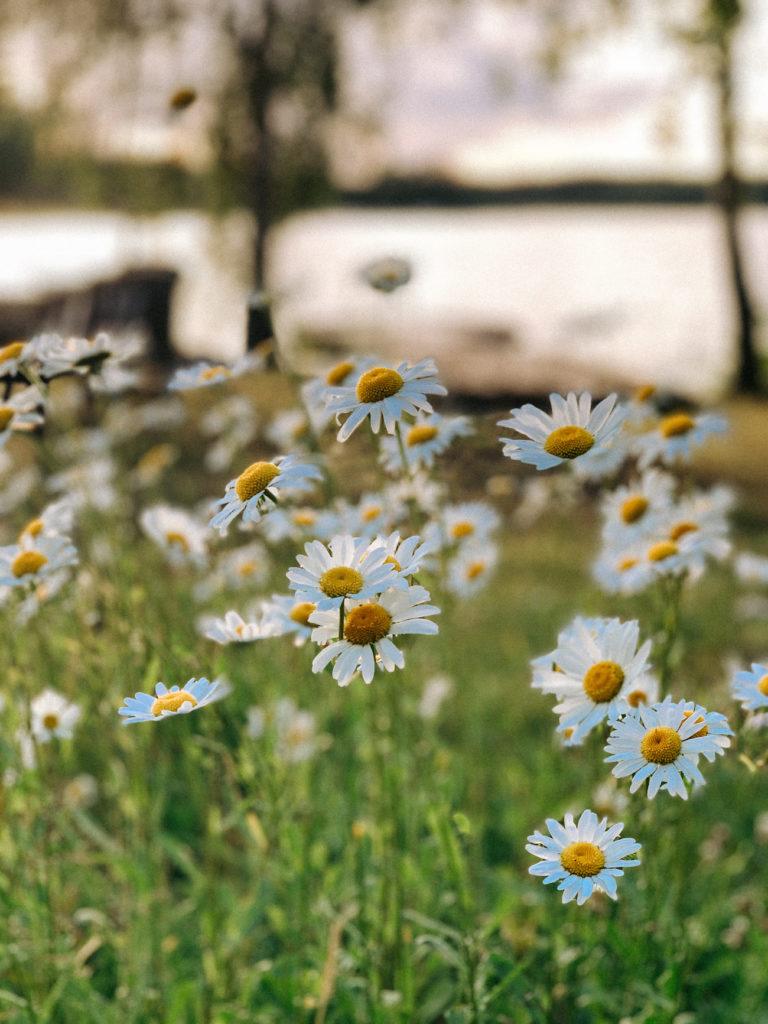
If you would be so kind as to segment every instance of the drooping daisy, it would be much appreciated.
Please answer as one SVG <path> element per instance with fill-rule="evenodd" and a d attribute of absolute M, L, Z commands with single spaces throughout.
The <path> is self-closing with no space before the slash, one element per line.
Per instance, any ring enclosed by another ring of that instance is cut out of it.
<path fill-rule="evenodd" d="M 39 743 L 46 743 L 53 739 L 70 739 L 81 714 L 81 710 L 79 706 L 66 700 L 62 695 L 50 688 L 46 688 L 43 692 L 33 699 L 30 706 L 31 716 L 31 733 Z"/>
<path fill-rule="evenodd" d="M 534 686 L 546 693 L 556 694 L 560 702 L 553 710 L 560 716 L 558 733 L 573 727 L 573 738 L 576 743 L 604 719 L 615 717 L 626 704 L 628 695 L 637 688 L 638 680 L 647 673 L 651 642 L 647 641 L 639 647 L 639 626 L 636 621 L 622 622 L 618 619 L 582 620 L 577 618 L 569 629 L 558 638 L 558 646 L 552 655 L 552 662 L 557 668 L 548 672 L 541 666 L 535 669 Z"/>
<path fill-rule="evenodd" d="M 614 722 L 605 748 L 609 755 L 605 760 L 614 764 L 613 773 L 618 778 L 632 777 L 630 792 L 635 792 L 648 780 L 648 797 L 653 799 L 659 790 L 666 790 L 671 796 L 688 797 L 686 782 L 702 786 L 705 781 L 697 765 L 700 755 L 712 762 L 717 755 L 722 755 L 732 733 L 724 717 L 686 701 L 673 702 L 669 697 L 660 703 L 629 710 Z"/>
<path fill-rule="evenodd" d="M 666 465 L 672 465 L 679 460 L 688 460 L 694 448 L 699 447 L 709 436 L 727 431 L 727 421 L 720 415 L 679 411 L 663 417 L 651 432 L 643 434 L 636 439 L 635 444 L 641 468 L 648 466 L 658 459 Z"/>
<path fill-rule="evenodd" d="M 583 392 L 578 398 L 572 391 L 565 399 L 556 393 L 550 395 L 551 415 L 529 404 L 513 411 L 510 419 L 499 421 L 499 426 L 509 427 L 530 440 L 503 438 L 503 454 L 514 460 L 534 465 L 540 471 L 580 457 L 593 449 L 601 447 L 612 439 L 623 423 L 625 412 L 623 408 L 616 405 L 617 397 L 614 393 L 602 401 L 593 409 L 591 395 Z"/>
<path fill-rule="evenodd" d="M 658 531 L 661 520 L 671 507 L 675 482 L 672 477 L 658 470 L 652 469 L 646 471 L 639 480 L 631 484 L 621 486 L 606 494 L 602 502 L 603 534 L 606 540 L 625 545 L 645 536 L 649 536 Z"/>
<path fill-rule="evenodd" d="M 315 657 L 312 664 L 312 672 L 320 672 L 333 661 L 332 676 L 340 686 L 346 686 L 359 671 L 366 685 L 371 682 L 377 668 L 387 672 L 404 667 L 405 658 L 391 638 L 404 635 L 436 635 L 439 627 L 428 617 L 439 614 L 439 608 L 429 604 L 430 596 L 425 587 L 411 586 L 404 589 L 388 590 L 374 600 L 350 602 L 344 621 L 343 636 L 339 637 L 339 619 L 333 610 L 315 611 L 310 617 L 310 622 L 316 627 L 311 635 L 314 642 L 327 645 Z"/>
<path fill-rule="evenodd" d="M 34 544 L 17 544 L 0 547 L 0 586 L 23 587 L 35 587 L 47 578 L 62 569 L 76 564 L 78 560 L 76 549 L 67 537 L 41 535 L 35 539 Z"/>
<path fill-rule="evenodd" d="M 211 616 L 202 616 L 198 623 L 199 629 L 203 636 L 221 645 L 227 645 L 233 643 L 249 643 L 272 634 L 266 630 L 263 622 L 253 621 L 245 621 L 235 610 L 229 610 L 222 618 Z"/>
<path fill-rule="evenodd" d="M 262 615 L 265 627 L 270 636 L 292 635 L 295 646 L 303 646 L 310 637 L 314 626 L 309 622 L 310 616 L 317 610 L 314 602 L 301 600 L 299 596 L 293 594 L 287 595 L 273 594 L 271 598 L 263 603 Z"/>
<path fill-rule="evenodd" d="M 198 710 L 205 706 L 226 696 L 231 687 L 223 680 L 217 679 L 212 682 L 203 677 L 198 679 L 193 677 L 181 688 L 176 685 L 169 688 L 162 682 L 158 682 L 155 687 L 155 695 L 139 692 L 133 697 L 125 698 L 123 706 L 118 709 L 118 714 L 123 716 L 126 725 L 147 721 L 160 721 L 165 718 Z"/>
<path fill-rule="evenodd" d="M 30 386 L 3 400 L 0 400 L 0 447 L 5 445 L 14 431 L 30 431 L 44 422 L 44 417 L 40 411 L 43 405 L 42 397 L 36 387 Z"/>
<path fill-rule="evenodd" d="M 170 391 L 182 391 L 208 387 L 227 382 L 242 375 L 263 368 L 263 357 L 255 353 L 248 353 L 230 365 L 220 364 L 213 364 L 201 361 L 190 366 L 177 369 L 169 381 L 167 386 Z"/>
<path fill-rule="evenodd" d="M 224 534 L 232 521 L 242 513 L 243 522 L 256 522 L 277 503 L 281 489 L 287 489 L 310 480 L 319 480 L 322 475 L 316 466 L 300 462 L 296 456 L 276 456 L 271 462 L 254 462 L 238 476 L 227 484 L 224 497 L 215 502 L 215 507 L 220 507 L 210 521 L 210 525 Z"/>
<path fill-rule="evenodd" d="M 140 523 L 144 532 L 164 553 L 172 565 L 194 564 L 199 566 L 205 564 L 207 557 L 208 534 L 206 528 L 184 509 L 163 504 L 159 504 L 143 509 L 140 518 Z"/>
<path fill-rule="evenodd" d="M 448 568 L 448 577 L 445 585 L 448 590 L 460 597 L 470 597 L 477 593 L 487 585 L 498 560 L 498 547 L 487 541 L 473 541 L 464 545 L 450 562 Z"/>
<path fill-rule="evenodd" d="M 432 409 L 427 396 L 448 394 L 437 378 L 437 369 L 432 359 L 426 359 L 412 365 L 404 361 L 395 367 L 379 366 L 373 367 L 360 374 L 354 386 L 339 386 L 331 389 L 332 395 L 327 404 L 328 411 L 338 417 L 348 414 L 337 435 L 339 441 L 346 441 L 362 422 L 369 416 L 373 432 L 378 434 L 383 420 L 385 431 L 392 434 L 404 415 L 415 416 L 420 412 L 431 413 Z"/>
<path fill-rule="evenodd" d="M 632 838 L 619 838 L 624 827 L 623 822 L 609 826 L 606 817 L 600 820 L 592 810 L 584 810 L 576 823 L 572 814 L 566 813 L 563 824 L 553 819 L 547 819 L 546 823 L 549 835 L 538 831 L 529 836 L 525 850 L 540 860 L 529 868 L 529 874 L 543 878 L 544 884 L 557 884 L 557 890 L 563 893 L 562 902 L 567 903 L 575 900 L 580 907 L 597 891 L 605 892 L 612 900 L 617 898 L 616 879 L 622 876 L 626 868 L 639 866 L 640 861 L 634 858 L 642 846 Z"/>
<path fill-rule="evenodd" d="M 739 671 L 734 675 L 731 685 L 731 689 L 734 699 L 740 701 L 742 708 L 746 711 L 758 711 L 768 707 L 768 666 L 752 662 L 751 671 L 745 670 Z"/>
<path fill-rule="evenodd" d="M 435 413 L 429 416 L 419 415 L 411 426 L 401 424 L 399 428 L 402 442 L 402 449 L 396 437 L 386 436 L 382 437 L 380 459 L 385 468 L 391 473 L 400 474 L 406 468 L 411 471 L 418 467 L 431 468 L 437 456 L 445 452 L 456 438 L 472 434 L 472 428 L 469 418 L 465 416 L 445 417 Z M 403 466 L 403 451 L 407 466 Z"/>
<path fill-rule="evenodd" d="M 385 563 L 392 565 L 396 572 L 406 579 L 412 578 L 423 568 L 429 568 L 430 556 L 435 552 L 432 544 L 422 539 L 418 534 L 402 539 L 399 532 L 394 532 L 386 536 L 379 536 L 373 541 L 373 546 L 383 546 L 386 552 Z"/>
<path fill-rule="evenodd" d="M 448 545 L 473 541 L 486 541 L 492 532 L 498 528 L 500 521 L 498 514 L 492 506 L 486 502 L 480 501 L 472 501 L 446 506 L 443 511 L 442 523 Z"/>
<path fill-rule="evenodd" d="M 337 609 L 346 599 L 353 598 L 359 600 L 370 598 L 390 588 L 407 588 L 407 583 L 387 560 L 386 548 L 373 544 L 366 538 L 358 538 L 345 534 L 332 538 L 328 547 L 316 540 L 305 545 L 305 554 L 297 556 L 298 568 L 291 568 L 287 574 L 290 586 L 302 600 L 315 603 L 318 610 Z"/>
<path fill-rule="evenodd" d="M 409 282 L 412 275 L 412 268 L 410 262 L 402 257 L 394 256 L 386 256 L 375 259 L 364 266 L 360 272 L 361 278 L 369 285 L 376 290 L 388 294 L 393 292 Z"/>
<path fill-rule="evenodd" d="M 27 342 L 19 340 L 10 342 L 0 348 L 0 378 L 16 377 L 19 373 L 24 364 L 29 357 L 30 350 Z"/>

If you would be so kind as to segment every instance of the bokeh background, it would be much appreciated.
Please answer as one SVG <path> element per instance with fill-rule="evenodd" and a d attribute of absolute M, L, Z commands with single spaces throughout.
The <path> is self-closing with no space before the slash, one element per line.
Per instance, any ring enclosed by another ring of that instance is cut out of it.
<path fill-rule="evenodd" d="M 348 346 L 415 358 L 433 354 L 452 391 L 482 397 L 586 386 L 599 390 L 649 380 L 696 400 L 757 388 L 768 297 L 768 81 L 768 3 L 761 0 L 190 0 L 0 0 L 0 336 L 8 341 L 48 327 L 85 334 L 103 325 L 131 323 L 149 332 L 156 358 L 238 355 L 246 343 L 247 305 L 255 289 L 267 288 L 280 345 L 299 371 Z M 390 254 L 410 261 L 413 280 L 393 296 L 372 291 L 359 272 L 366 262 Z"/>

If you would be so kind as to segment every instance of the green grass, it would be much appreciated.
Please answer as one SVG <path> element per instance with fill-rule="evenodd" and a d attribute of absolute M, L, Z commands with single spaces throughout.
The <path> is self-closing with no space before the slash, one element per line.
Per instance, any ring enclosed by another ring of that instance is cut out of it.
<path fill-rule="evenodd" d="M 707 773 L 708 785 L 689 802 L 633 797 L 619 819 L 643 845 L 643 866 L 621 880 L 618 904 L 598 899 L 579 909 L 527 874 L 526 836 L 548 817 L 594 805 L 594 788 L 609 777 L 598 743 L 563 751 L 553 737 L 552 699 L 530 689 L 529 658 L 554 647 L 557 631 L 577 613 L 638 616 L 648 636 L 654 624 L 648 599 L 608 599 L 590 583 L 589 562 L 597 547 L 598 510 L 592 498 L 554 507 L 526 532 L 513 525 L 514 496 L 501 496 L 503 556 L 492 584 L 471 602 L 446 598 L 436 580 L 423 580 L 444 609 L 440 636 L 408 642 L 406 671 L 344 689 L 310 671 L 311 652 L 278 639 L 222 649 L 197 635 L 190 572 L 173 572 L 136 526 L 137 508 L 160 498 L 187 505 L 220 491 L 225 479 L 203 471 L 195 425 L 173 439 L 184 455 L 161 483 L 139 495 L 128 490 L 129 468 L 160 436 L 150 434 L 119 446 L 123 503 L 109 516 L 87 513 L 78 526 L 82 570 L 75 584 L 22 629 L 5 617 L 2 824 L 0 843 L 0 1022 L 65 1024 L 266 1024 L 273 1021 L 354 1024 L 560 1022 L 564 1024 L 750 1024 L 768 1020 L 768 846 L 754 827 L 765 806 L 765 774 L 751 774 L 737 756 L 765 746 L 759 733 L 744 737 Z M 768 625 L 735 617 L 736 584 L 728 569 L 716 569 L 684 597 L 682 649 L 672 691 L 741 718 L 728 697 L 725 659 L 732 654 L 743 662 L 768 652 Z M 230 697 L 199 714 L 123 729 L 115 712 L 124 696 L 153 686 L 221 672 L 234 684 Z M 316 715 L 329 747 L 303 764 L 283 764 L 266 741 L 245 735 L 246 710 L 287 696 Z M 14 734 L 26 699 L 50 684 L 84 708 L 74 739 L 41 747 L 37 771 L 20 770 Z M 487 476 L 513 473 L 500 457 L 489 422 L 445 466 L 454 496 L 483 495 Z M 761 509 L 763 478 L 755 461 L 740 479 L 754 481 L 737 524 L 737 543 L 768 551 Z M 378 478 L 362 436 L 332 463 L 355 493 Z M 456 684 L 436 721 L 419 718 L 417 707 L 425 679 L 441 672 Z M 84 772 L 99 783 L 96 803 L 80 807 L 71 798 L 71 780 Z M 273 552 L 275 590 L 296 553 L 285 544 Z M 39 493 L 8 525 L 9 540 L 44 501 Z M 731 462 L 727 453 L 701 471 L 719 477 Z M 39 457 L 50 471 L 54 464 L 50 430 Z M 211 603 L 222 610 L 245 603 L 240 592 Z"/>

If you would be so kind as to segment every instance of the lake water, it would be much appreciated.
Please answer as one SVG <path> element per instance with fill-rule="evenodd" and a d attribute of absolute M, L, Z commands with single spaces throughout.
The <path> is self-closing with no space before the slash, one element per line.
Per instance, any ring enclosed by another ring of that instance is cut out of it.
<path fill-rule="evenodd" d="M 723 265 L 721 228 L 715 211 L 702 207 L 547 207 L 443 210 L 326 210 L 294 216 L 275 231 L 271 248 L 271 281 L 279 337 L 303 368 L 310 368 L 316 350 L 305 345 L 307 337 L 332 350 L 348 343 L 393 357 L 435 355 L 449 384 L 489 392 L 515 387 L 602 385 L 648 379 L 702 397 L 721 388 L 732 365 L 732 304 Z M 97 213 L 0 214 L 0 298 L 26 296 L 109 276 L 136 264 L 175 267 L 181 275 L 174 299 L 173 330 L 184 353 L 233 356 L 243 345 L 251 223 L 244 213 L 214 222 L 202 214 L 181 212 L 140 219 Z M 763 309 L 768 303 L 768 210 L 749 210 L 744 227 L 752 285 Z M 387 253 L 411 259 L 414 277 L 407 287 L 386 297 L 362 283 L 358 271 L 366 262 Z"/>

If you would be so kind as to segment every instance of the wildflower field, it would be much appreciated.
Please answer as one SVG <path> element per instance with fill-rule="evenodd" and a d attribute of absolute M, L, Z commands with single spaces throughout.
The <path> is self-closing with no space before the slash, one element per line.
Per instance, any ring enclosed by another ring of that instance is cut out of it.
<path fill-rule="evenodd" d="M 0 579 L 6 658 L 2 696 L 2 832 L 0 840 L 0 1022 L 65 1024 L 411 1024 L 566 1024 L 709 1024 L 768 1021 L 768 746 L 768 492 L 762 449 L 768 417 L 762 406 L 696 411 L 645 389 L 626 396 L 557 395 L 511 410 L 463 415 L 443 389 L 436 365 L 352 358 L 309 380 L 278 371 L 252 355 L 231 366 L 196 364 L 140 391 L 141 355 L 131 338 L 43 336 L 0 349 L 0 506 L 3 516 Z"/>

